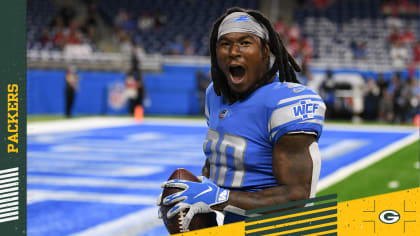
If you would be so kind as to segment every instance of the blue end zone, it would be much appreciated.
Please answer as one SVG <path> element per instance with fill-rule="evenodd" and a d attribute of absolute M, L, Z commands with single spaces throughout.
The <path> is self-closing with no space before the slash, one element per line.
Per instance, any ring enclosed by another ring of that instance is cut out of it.
<path fill-rule="evenodd" d="M 140 235 L 163 235 L 167 233 L 160 220 L 157 220 L 157 210 L 155 200 L 161 191 L 160 184 L 177 168 L 186 168 L 199 176 L 204 160 L 202 145 L 207 129 L 203 126 L 190 126 L 163 124 L 143 124 L 114 128 L 109 128 L 53 134 L 28 135 L 28 235 L 66 235 L 81 232 L 99 225 L 112 223 L 126 215 L 155 207 L 156 212 L 127 225 L 112 224 L 113 229 L 118 231 L 118 226 L 128 230 L 132 227 Z M 319 143 L 323 159 L 321 171 L 321 179 L 342 167 L 353 163 L 381 149 L 394 142 L 410 135 L 411 131 L 391 132 L 379 131 L 371 132 L 348 130 L 325 129 Z"/>

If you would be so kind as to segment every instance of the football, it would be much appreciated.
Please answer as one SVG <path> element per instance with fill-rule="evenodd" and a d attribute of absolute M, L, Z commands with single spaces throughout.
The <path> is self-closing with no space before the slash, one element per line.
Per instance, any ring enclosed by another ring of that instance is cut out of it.
<path fill-rule="evenodd" d="M 165 225 L 169 233 L 172 234 L 195 230 L 215 226 L 217 225 L 215 218 L 213 213 L 198 214 L 194 216 L 187 230 L 183 231 L 182 228 L 182 219 L 187 213 L 189 209 L 182 211 L 173 217 L 169 219 L 167 217 L 167 213 L 175 204 L 170 205 L 166 206 L 161 203 L 160 210 L 162 214 L 162 218 Z M 196 182 L 201 182 L 194 174 L 183 168 L 179 168 L 172 173 L 168 180 L 177 179 L 181 179 Z M 183 190 L 179 188 L 170 188 L 168 187 L 163 189 L 162 197 L 162 201 L 166 197 L 179 191 Z"/>

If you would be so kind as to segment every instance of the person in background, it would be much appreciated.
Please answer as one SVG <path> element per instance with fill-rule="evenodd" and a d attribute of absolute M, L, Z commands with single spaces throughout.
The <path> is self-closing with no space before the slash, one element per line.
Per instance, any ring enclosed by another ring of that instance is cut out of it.
<path fill-rule="evenodd" d="M 201 69 L 198 69 L 196 73 L 197 91 L 199 101 L 200 113 L 200 114 L 204 115 L 205 105 L 206 91 L 211 81 L 210 76 L 205 74 Z"/>
<path fill-rule="evenodd" d="M 365 119 L 370 120 L 375 120 L 377 119 L 378 111 L 378 105 L 379 101 L 380 89 L 376 82 L 374 78 L 371 77 L 367 79 L 367 84 L 363 89 L 364 97 L 364 110 L 362 115 L 364 120 Z"/>
<path fill-rule="evenodd" d="M 320 88 L 320 94 L 324 101 L 327 107 L 327 110 L 326 117 L 331 118 L 335 117 L 335 106 L 334 108 L 335 102 L 335 89 L 336 85 L 334 80 L 332 71 L 328 69 L 326 73 L 326 76 L 322 82 Z"/>
<path fill-rule="evenodd" d="M 65 78 L 65 99 L 66 103 L 65 110 L 66 117 L 69 118 L 72 116 L 72 111 L 74 103 L 75 98 L 75 94 L 78 89 L 79 79 L 77 75 L 76 74 L 76 68 L 73 66 L 69 66 L 66 71 Z"/>

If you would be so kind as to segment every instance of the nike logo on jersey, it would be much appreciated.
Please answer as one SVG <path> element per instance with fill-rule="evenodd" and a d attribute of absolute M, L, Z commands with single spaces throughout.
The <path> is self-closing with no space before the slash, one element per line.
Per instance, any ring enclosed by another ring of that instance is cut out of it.
<path fill-rule="evenodd" d="M 210 186 L 207 187 L 209 188 L 205 190 L 193 197 L 194 199 L 197 198 L 202 195 L 207 193 L 213 190 L 214 189 Z"/>
<path fill-rule="evenodd" d="M 226 110 L 228 109 L 223 109 L 219 115 L 219 119 L 223 119 L 226 115 L 228 111 Z"/>
<path fill-rule="evenodd" d="M 293 88 L 293 92 L 296 93 L 297 93 L 301 92 L 305 90 L 305 87 L 302 86 L 300 87 Z"/>

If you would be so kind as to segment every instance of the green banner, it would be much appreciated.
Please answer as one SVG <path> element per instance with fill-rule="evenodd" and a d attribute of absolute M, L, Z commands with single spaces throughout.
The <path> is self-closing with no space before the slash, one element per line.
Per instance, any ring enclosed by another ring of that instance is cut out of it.
<path fill-rule="evenodd" d="M 15 0 L 13 1 L 0 1 L 0 8 L 1 14 L 0 27 L 2 34 L 0 41 L 1 48 L 0 65 L 0 130 L 1 137 L 0 142 L 0 235 L 16 236 L 14 235 L 26 235 L 26 122 L 26 11 L 26 1 L 22 0 Z"/>

